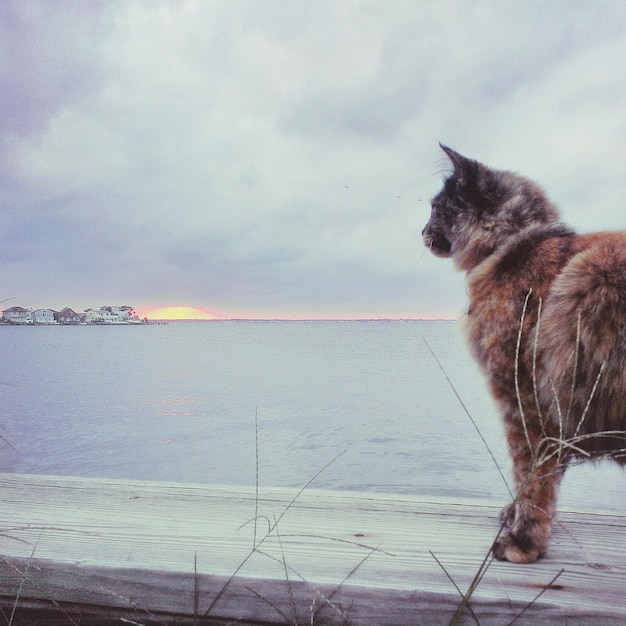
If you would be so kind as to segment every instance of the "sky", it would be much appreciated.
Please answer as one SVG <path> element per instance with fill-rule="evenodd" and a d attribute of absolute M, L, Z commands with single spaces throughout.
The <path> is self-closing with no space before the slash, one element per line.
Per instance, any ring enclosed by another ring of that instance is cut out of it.
<path fill-rule="evenodd" d="M 456 318 L 467 306 L 463 278 L 449 261 L 435 258 L 423 248 L 420 233 L 447 168 L 438 141 L 494 167 L 517 171 L 538 181 L 562 210 L 564 221 L 580 231 L 626 227 L 626 4 L 621 0 L 279 0 L 4 0 L 0 5 L 0 300 L 7 306 L 84 308 L 127 304 L 142 312 L 167 307 L 193 307 L 218 318 Z"/>

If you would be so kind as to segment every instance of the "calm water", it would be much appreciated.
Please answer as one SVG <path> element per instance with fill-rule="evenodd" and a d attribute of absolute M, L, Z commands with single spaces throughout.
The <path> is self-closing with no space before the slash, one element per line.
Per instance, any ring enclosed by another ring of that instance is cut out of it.
<path fill-rule="evenodd" d="M 255 481 L 255 422 L 258 426 L 260 485 L 301 487 L 330 461 L 334 460 L 315 482 L 315 487 L 507 500 L 507 489 L 484 445 L 426 344 L 431 348 L 478 425 L 508 479 L 509 465 L 498 418 L 483 381 L 466 350 L 456 322 L 254 322 L 232 321 L 141 326 L 0 327 L 1 434 L 14 446 L 0 445 L 0 471 L 190 482 L 253 485 Z M 626 477 L 618 467 L 605 464 L 570 469 L 560 498 L 562 507 L 626 509 Z"/>

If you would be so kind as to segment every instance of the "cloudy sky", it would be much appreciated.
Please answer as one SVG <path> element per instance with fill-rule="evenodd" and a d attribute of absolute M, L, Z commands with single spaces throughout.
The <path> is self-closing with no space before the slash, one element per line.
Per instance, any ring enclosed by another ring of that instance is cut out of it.
<path fill-rule="evenodd" d="M 626 4 L 621 0 L 423 0 L 3 0 L 0 7 L 0 299 L 11 305 L 85 308 L 125 303 L 141 309 L 179 305 L 202 307 L 221 317 L 388 317 L 457 316 L 465 306 L 464 282 L 449 263 L 426 254 L 419 235 L 445 168 L 437 141 L 499 168 L 518 170 L 539 181 L 563 210 L 565 221 L 581 230 L 626 227 Z"/>

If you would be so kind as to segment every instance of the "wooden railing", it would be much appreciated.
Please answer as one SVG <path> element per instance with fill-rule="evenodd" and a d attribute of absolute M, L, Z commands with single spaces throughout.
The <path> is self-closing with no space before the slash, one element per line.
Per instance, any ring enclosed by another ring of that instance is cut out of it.
<path fill-rule="evenodd" d="M 255 488 L 175 484 L 25 475 L 0 474 L 0 624 L 83 624 L 100 623 L 173 624 L 345 624 L 356 625 L 488 624 L 626 624 L 626 516 L 596 513 L 560 513 L 549 555 L 533 566 L 483 561 L 498 530 L 498 506 L 492 503 L 358 493 L 261 489 L 257 499 Z M 467 604 L 459 609 L 478 572 L 483 573 Z"/>

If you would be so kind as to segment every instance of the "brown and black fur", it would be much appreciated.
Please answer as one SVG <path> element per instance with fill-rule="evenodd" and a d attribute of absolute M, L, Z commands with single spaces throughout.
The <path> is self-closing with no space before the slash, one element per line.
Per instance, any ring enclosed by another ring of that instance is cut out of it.
<path fill-rule="evenodd" d="M 518 495 L 503 512 L 504 529 L 494 545 L 495 557 L 515 562 L 533 562 L 547 551 L 560 480 L 571 459 L 608 457 L 626 465 L 626 232 L 607 232 L 578 235 L 561 223 L 558 211 L 536 184 L 516 174 L 491 169 L 442 145 L 454 169 L 432 201 L 432 214 L 422 233 L 425 245 L 437 256 L 451 259 L 466 273 L 470 303 L 466 320 L 470 346 L 486 376 L 504 421 Z"/>

